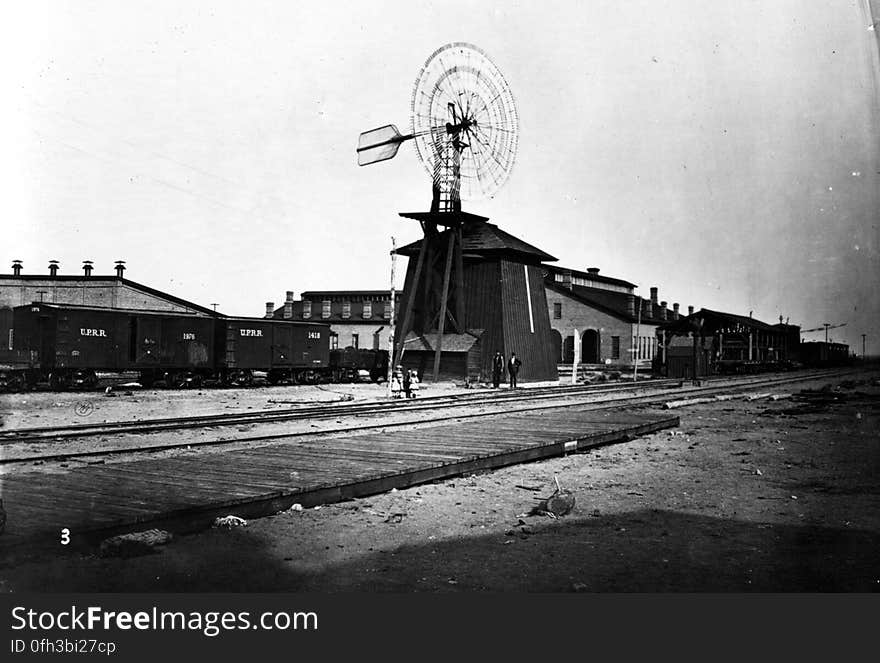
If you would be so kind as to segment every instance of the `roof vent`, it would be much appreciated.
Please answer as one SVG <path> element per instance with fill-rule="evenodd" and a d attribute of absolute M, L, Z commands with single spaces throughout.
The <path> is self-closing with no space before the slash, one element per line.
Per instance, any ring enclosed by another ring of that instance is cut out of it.
<path fill-rule="evenodd" d="M 594 267 L 589 267 L 591 268 L 587 268 L 587 273 L 588 273 L 592 275 L 598 275 L 600 270 L 601 269 Z"/>
<path fill-rule="evenodd" d="M 20 276 L 20 275 L 22 268 L 22 261 L 20 260 L 14 260 L 13 263 L 12 267 L 14 276 Z"/>
<path fill-rule="evenodd" d="M 116 274 L 117 278 L 123 278 L 123 273 L 125 270 L 125 261 L 117 260 L 115 262 L 115 266 Z"/>
<path fill-rule="evenodd" d="M 50 260 L 49 268 L 50 276 L 56 276 L 59 268 L 59 262 L 56 260 Z"/>
<path fill-rule="evenodd" d="M 90 277 L 93 270 L 93 262 L 89 260 L 85 260 L 83 263 L 83 269 L 85 277 Z"/>

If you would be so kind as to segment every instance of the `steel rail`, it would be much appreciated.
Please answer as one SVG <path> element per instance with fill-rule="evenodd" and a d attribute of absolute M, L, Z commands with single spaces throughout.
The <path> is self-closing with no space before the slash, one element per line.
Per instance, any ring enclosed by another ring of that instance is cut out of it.
<path fill-rule="evenodd" d="M 542 399 L 669 387 L 683 385 L 681 379 L 659 379 L 633 383 L 608 383 L 585 385 L 567 385 L 529 388 L 518 390 L 430 396 L 408 401 L 368 401 L 356 403 L 334 403 L 307 407 L 264 410 L 242 413 L 227 413 L 141 420 L 125 420 L 98 424 L 84 423 L 53 427 L 32 427 L 0 431 L 0 447 L 13 443 L 35 443 L 59 441 L 66 439 L 122 434 L 144 434 L 188 429 L 314 419 L 323 419 L 344 416 L 355 416 L 431 409 L 444 406 L 494 404 L 499 402 Z M 747 384 L 764 379 L 760 376 L 742 377 L 712 377 L 707 382 L 733 382 Z M 822 375 L 832 368 L 819 371 L 810 371 L 809 375 Z"/>
<path fill-rule="evenodd" d="M 75 458 L 118 455 L 125 454 L 156 453 L 181 449 L 219 446 L 307 437 L 322 437 L 344 433 L 411 426 L 424 423 L 433 423 L 562 408 L 577 407 L 588 410 L 620 409 L 624 407 L 652 405 L 666 401 L 669 394 L 651 394 L 640 396 L 620 397 L 598 402 L 590 401 L 542 404 L 498 410 L 465 413 L 403 421 L 360 425 L 355 428 L 349 426 L 318 431 L 287 432 L 263 435 L 238 437 L 231 439 L 208 440 L 134 447 L 48 454 L 0 459 L 0 465 L 6 465 L 67 460 Z M 809 381 L 819 379 L 844 376 L 852 373 L 854 369 L 834 371 L 829 370 L 816 374 L 789 376 L 732 385 L 716 385 L 708 388 L 699 386 L 685 387 L 676 394 L 698 394 L 705 396 L 726 392 L 738 393 L 747 391 L 757 386 L 769 386 Z M 436 409 L 440 410 L 460 406 L 461 403 L 439 405 Z"/>

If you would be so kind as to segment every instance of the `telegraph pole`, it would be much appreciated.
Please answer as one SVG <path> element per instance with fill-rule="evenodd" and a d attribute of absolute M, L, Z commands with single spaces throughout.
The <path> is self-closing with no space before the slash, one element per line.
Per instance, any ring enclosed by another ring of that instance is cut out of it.
<path fill-rule="evenodd" d="M 823 323 L 823 324 L 825 328 L 825 342 L 827 345 L 828 341 L 828 332 L 830 325 L 830 323 L 825 322 L 827 323 Z"/>
<path fill-rule="evenodd" d="M 395 328 L 396 323 L 395 316 L 396 312 L 395 301 L 395 278 L 396 256 L 396 240 L 392 235 L 391 240 L 392 245 L 391 258 L 391 267 L 390 290 L 391 305 L 390 332 L 388 345 L 389 347 L 389 356 L 386 374 L 388 394 L 390 398 L 392 394 L 392 373 L 394 369 L 393 365 L 395 354 Z"/>
<path fill-rule="evenodd" d="M 642 304 L 641 297 L 636 296 L 637 316 L 635 339 L 633 346 L 633 378 L 634 384 L 637 380 L 637 373 L 639 356 L 640 338 L 639 340 Z"/>

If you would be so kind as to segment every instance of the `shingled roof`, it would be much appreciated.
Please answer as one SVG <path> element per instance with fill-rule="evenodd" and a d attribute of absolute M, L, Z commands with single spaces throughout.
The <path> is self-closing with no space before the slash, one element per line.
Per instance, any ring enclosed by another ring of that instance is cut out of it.
<path fill-rule="evenodd" d="M 463 334 L 443 333 L 442 352 L 468 352 L 479 339 L 484 330 L 480 329 L 472 329 Z M 422 335 L 410 331 L 404 342 L 406 351 L 435 351 L 439 334 L 435 332 Z"/>
<path fill-rule="evenodd" d="M 510 256 L 527 263 L 548 262 L 556 261 L 556 258 L 518 238 L 500 229 L 497 225 L 482 221 L 474 221 L 463 224 L 462 243 L 463 253 L 484 257 L 497 256 Z M 398 254 L 409 256 L 417 256 L 421 245 L 421 239 L 396 250 Z M 410 218 L 416 218 L 416 215 L 406 215 Z"/>
<path fill-rule="evenodd" d="M 565 295 L 587 306 L 614 316 L 622 320 L 632 323 L 640 321 L 645 324 L 658 324 L 667 322 L 659 318 L 652 317 L 649 313 L 651 301 L 635 297 L 637 303 L 640 299 L 643 303 L 643 312 L 641 317 L 629 314 L 628 301 L 629 294 L 625 293 L 581 286 L 574 286 L 570 288 L 548 279 L 545 283 L 545 288 Z"/>

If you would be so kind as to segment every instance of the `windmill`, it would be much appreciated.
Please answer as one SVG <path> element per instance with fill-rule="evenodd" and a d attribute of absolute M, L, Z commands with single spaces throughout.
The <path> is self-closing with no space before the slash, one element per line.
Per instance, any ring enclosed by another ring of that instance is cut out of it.
<path fill-rule="evenodd" d="M 474 236 L 474 228 L 486 222 L 486 218 L 461 211 L 461 200 L 490 197 L 506 182 L 513 166 L 517 148 L 518 118 L 513 97 L 503 75 L 484 52 L 471 44 L 456 42 L 437 49 L 428 59 L 417 76 L 412 95 L 410 132 L 402 135 L 395 125 L 386 125 L 361 134 L 357 147 L 358 164 L 363 166 L 394 158 L 403 142 L 412 140 L 421 161 L 432 180 L 432 200 L 429 212 L 400 213 L 420 223 L 423 236 L 415 256 L 415 266 L 408 269 L 404 311 L 396 336 L 395 366 L 401 359 L 407 333 L 431 334 L 434 355 L 433 376 L 437 380 L 445 332 L 465 333 L 472 324 L 465 301 L 464 236 Z M 555 258 L 520 242 L 542 260 Z"/>

